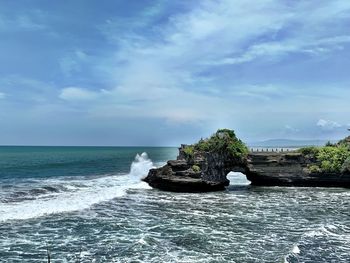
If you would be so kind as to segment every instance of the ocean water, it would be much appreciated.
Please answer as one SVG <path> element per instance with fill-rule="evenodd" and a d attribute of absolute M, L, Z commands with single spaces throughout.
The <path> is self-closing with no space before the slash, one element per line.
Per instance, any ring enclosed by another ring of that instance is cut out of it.
<path fill-rule="evenodd" d="M 52 262 L 237 262 L 350 262 L 350 190 L 338 188 L 310 188 L 254 187 L 240 173 L 229 173 L 231 184 L 226 191 L 200 194 L 172 193 L 152 189 L 139 179 L 145 176 L 150 168 L 164 164 L 169 159 L 175 159 L 177 148 L 117 147 L 0 147 L 0 262 L 47 262 L 47 249 L 50 250 Z"/>

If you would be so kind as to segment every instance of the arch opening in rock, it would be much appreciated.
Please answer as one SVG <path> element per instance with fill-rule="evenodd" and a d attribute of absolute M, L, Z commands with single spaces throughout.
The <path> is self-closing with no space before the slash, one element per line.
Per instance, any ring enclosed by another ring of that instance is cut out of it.
<path fill-rule="evenodd" d="M 234 186 L 243 186 L 250 185 L 250 181 L 248 180 L 246 174 L 245 176 L 244 172 L 238 171 L 239 172 L 233 171 L 232 171 L 228 173 L 226 177 L 230 182 L 229 186 L 231 187 Z"/>
<path fill-rule="evenodd" d="M 187 192 L 197 192 L 222 190 L 229 186 L 230 182 L 227 176 L 230 171 L 245 172 L 247 166 L 246 161 L 246 157 L 248 153 L 248 149 L 241 140 L 237 138 L 233 131 L 225 129 L 220 129 L 208 139 L 202 139 L 194 145 L 181 145 L 177 159 L 168 161 L 166 165 L 158 169 L 151 169 L 148 175 L 144 180 L 153 187 L 165 190 Z"/>

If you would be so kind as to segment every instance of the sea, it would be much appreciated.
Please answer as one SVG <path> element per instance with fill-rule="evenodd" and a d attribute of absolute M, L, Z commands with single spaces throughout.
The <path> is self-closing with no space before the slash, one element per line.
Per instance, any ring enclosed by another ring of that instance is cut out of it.
<path fill-rule="evenodd" d="M 164 165 L 167 160 L 176 158 L 178 148 L 156 147 L 28 147 L 2 146 L 0 150 L 0 262 L 48 262 L 48 256 L 51 262 L 193 262 L 279 262 L 283 263 L 310 262 L 350 262 L 350 189 L 337 188 L 252 187 L 243 174 L 231 172 L 228 176 L 231 182 L 226 191 L 207 193 L 172 193 L 153 189 L 141 180 L 151 168 Z"/>

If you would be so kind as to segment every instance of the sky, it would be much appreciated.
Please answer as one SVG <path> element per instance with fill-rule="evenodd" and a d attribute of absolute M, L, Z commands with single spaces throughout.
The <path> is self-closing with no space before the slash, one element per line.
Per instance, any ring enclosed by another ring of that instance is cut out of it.
<path fill-rule="evenodd" d="M 350 0 L 261 0 L 257 1 L 239 0 L 186 0 L 182 1 L 136 0 L 122 1 L 118 0 L 94 1 L 90 0 L 58 1 L 24 0 L 20 1 L 2 0 L 0 4 L 0 145 L 148 145 L 167 146 L 193 142 L 202 137 L 207 137 L 219 128 L 233 128 L 238 136 L 248 142 L 279 138 L 294 139 L 339 139 L 350 134 L 347 130 L 350 126 Z"/>

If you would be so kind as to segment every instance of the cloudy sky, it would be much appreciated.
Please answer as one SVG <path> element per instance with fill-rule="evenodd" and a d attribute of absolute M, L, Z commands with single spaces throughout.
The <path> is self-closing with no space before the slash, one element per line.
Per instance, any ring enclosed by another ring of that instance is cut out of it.
<path fill-rule="evenodd" d="M 192 142 L 200 137 L 209 135 L 218 128 L 227 127 L 235 130 L 242 139 L 250 141 L 278 138 L 301 139 L 338 139 L 348 134 L 347 129 L 350 125 L 350 0 L 293 1 L 269 0 L 159 1 L 155 0 L 101 1 L 78 0 L 72 1 L 23 1 L 1 0 L 0 8 L 0 144 L 39 145 L 175 145 Z"/>

